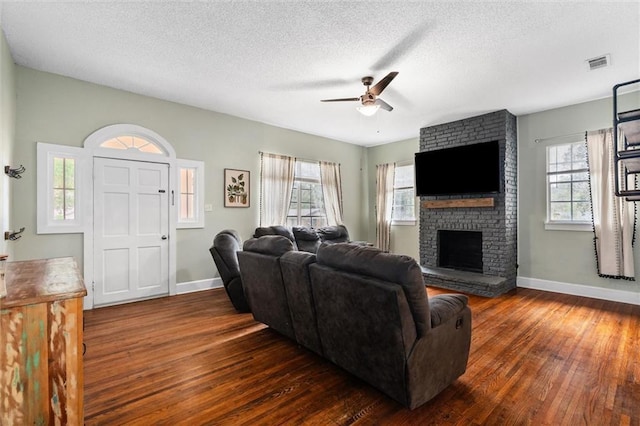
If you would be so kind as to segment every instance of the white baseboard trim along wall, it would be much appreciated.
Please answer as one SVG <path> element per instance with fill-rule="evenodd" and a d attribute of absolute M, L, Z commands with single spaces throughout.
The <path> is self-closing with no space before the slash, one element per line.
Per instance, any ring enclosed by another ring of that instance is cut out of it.
<path fill-rule="evenodd" d="M 517 287 L 567 294 L 630 304 L 640 305 L 640 292 L 634 292 L 575 284 L 552 281 L 525 277 L 517 277 Z"/>
<path fill-rule="evenodd" d="M 621 290 L 603 288 L 577 284 L 568 283 L 524 277 L 517 277 L 517 287 L 560 293 L 592 298 L 637 305 L 640 305 L 640 292 L 632 292 Z M 212 278 L 208 279 L 177 283 L 177 294 L 181 294 L 223 287 L 222 279 L 218 278 Z"/>
<path fill-rule="evenodd" d="M 223 283 L 220 277 L 215 278 L 177 283 L 176 286 L 177 294 L 182 294 L 210 289 L 223 287 Z"/>

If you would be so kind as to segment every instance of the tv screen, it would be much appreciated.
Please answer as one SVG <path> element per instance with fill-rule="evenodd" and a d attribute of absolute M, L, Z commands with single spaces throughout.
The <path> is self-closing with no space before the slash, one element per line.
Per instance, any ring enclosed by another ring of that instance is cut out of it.
<path fill-rule="evenodd" d="M 415 154 L 416 192 L 418 196 L 455 195 L 460 194 L 495 193 L 500 191 L 500 166 L 499 141 L 494 141 L 449 148 L 421 152 Z"/>

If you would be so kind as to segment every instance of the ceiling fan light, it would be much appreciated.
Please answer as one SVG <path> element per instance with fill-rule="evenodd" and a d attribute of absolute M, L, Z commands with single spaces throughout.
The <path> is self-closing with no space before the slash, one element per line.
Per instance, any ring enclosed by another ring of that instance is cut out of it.
<path fill-rule="evenodd" d="M 373 116 L 377 111 L 380 107 L 379 105 L 375 104 L 366 104 L 368 105 L 364 105 L 357 107 L 358 111 L 365 116 Z"/>

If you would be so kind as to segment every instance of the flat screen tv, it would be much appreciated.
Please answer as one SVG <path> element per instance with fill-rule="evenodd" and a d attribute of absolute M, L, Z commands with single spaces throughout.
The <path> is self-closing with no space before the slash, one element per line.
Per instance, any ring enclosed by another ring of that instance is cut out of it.
<path fill-rule="evenodd" d="M 499 142 L 494 140 L 493 142 L 481 143 L 415 153 L 415 164 L 416 192 L 418 196 L 457 195 L 462 194 L 496 193 L 500 191 L 500 165 Z"/>

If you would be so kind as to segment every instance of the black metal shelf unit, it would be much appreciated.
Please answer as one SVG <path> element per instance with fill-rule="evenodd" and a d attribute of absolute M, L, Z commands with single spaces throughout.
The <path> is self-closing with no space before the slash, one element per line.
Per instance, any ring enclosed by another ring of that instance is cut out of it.
<path fill-rule="evenodd" d="M 615 160 L 615 192 L 616 196 L 626 197 L 628 201 L 640 201 L 640 189 L 636 189 L 635 184 L 630 187 L 631 181 L 635 183 L 635 179 L 630 179 L 630 176 L 634 176 L 640 173 L 640 109 L 618 112 L 618 90 L 623 87 L 640 83 L 640 79 L 630 81 L 618 84 L 613 87 L 613 133 Z M 622 133 L 621 138 L 618 137 L 619 131 Z"/>

